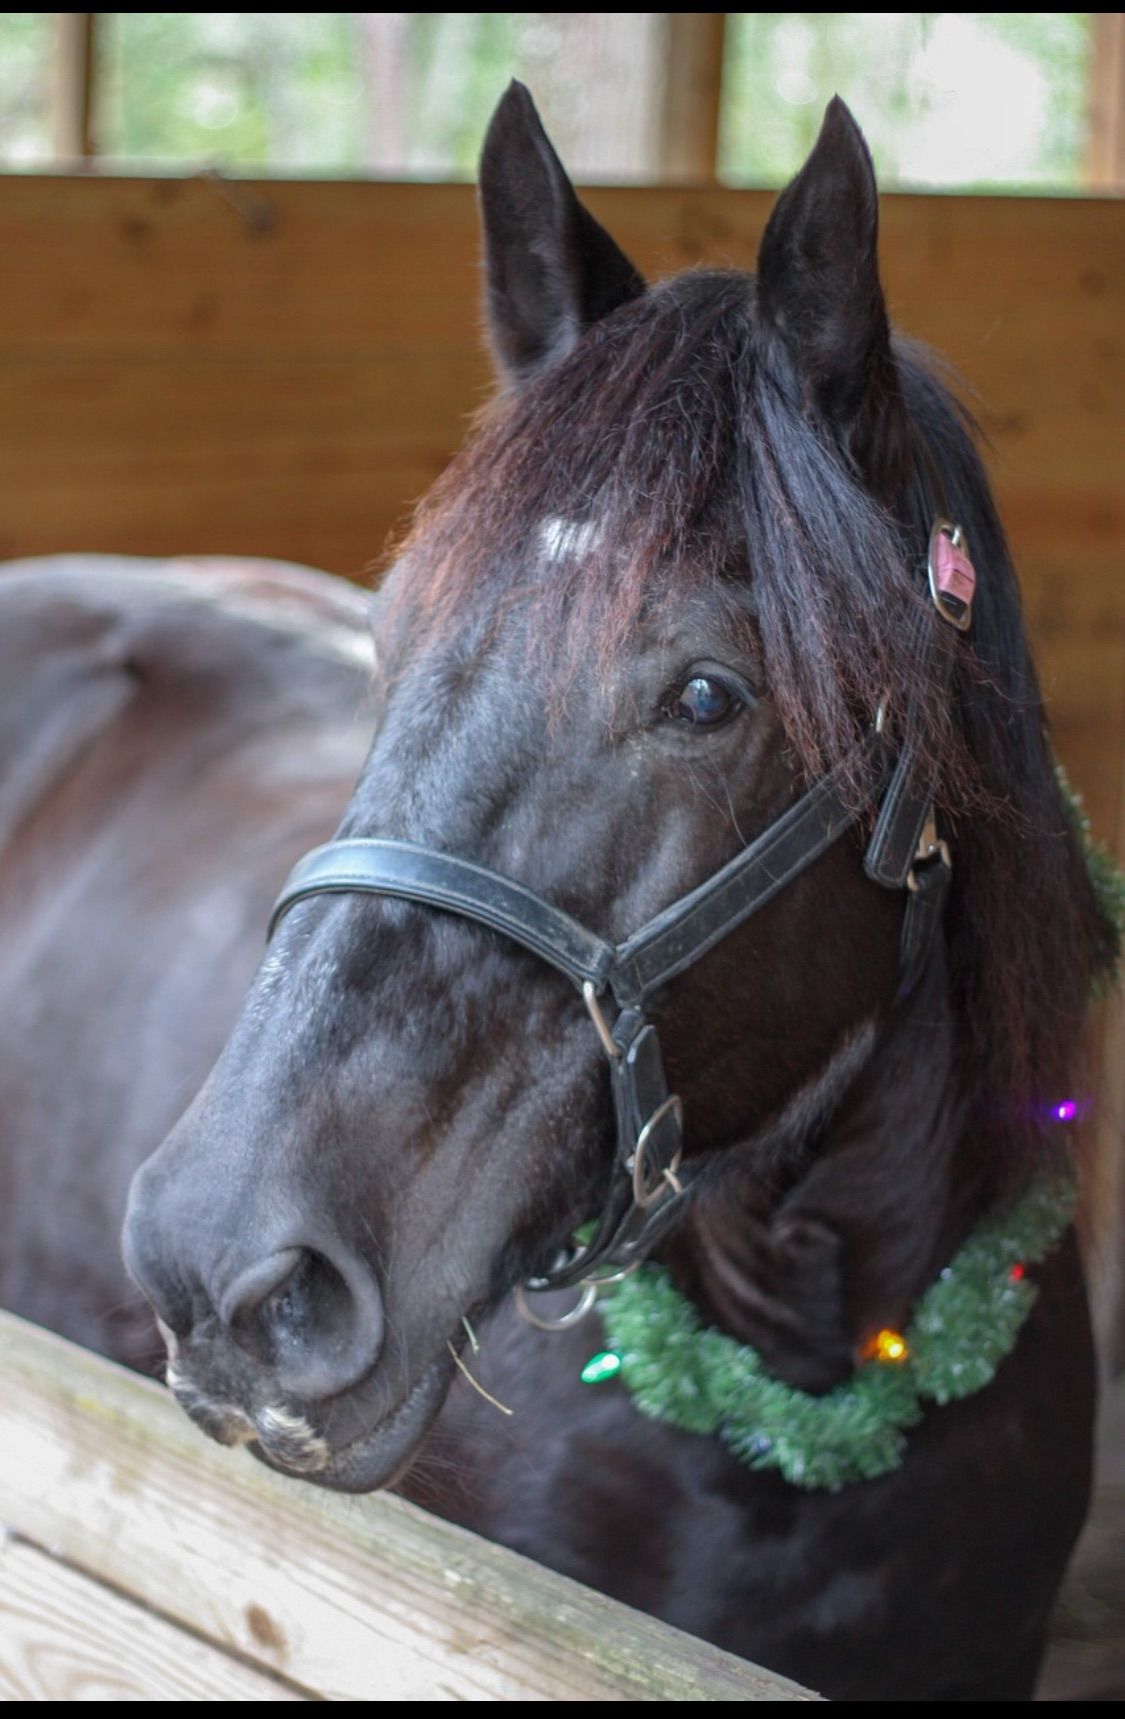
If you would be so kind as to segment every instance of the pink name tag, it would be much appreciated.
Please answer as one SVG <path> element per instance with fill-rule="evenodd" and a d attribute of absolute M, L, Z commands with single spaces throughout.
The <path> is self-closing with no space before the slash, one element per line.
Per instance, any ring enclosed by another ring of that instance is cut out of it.
<path fill-rule="evenodd" d="M 975 593 L 976 575 L 961 529 L 942 520 L 935 527 L 931 538 L 929 558 L 929 579 L 934 602 L 944 617 L 961 630 L 966 630 L 970 622 L 972 601 Z"/>

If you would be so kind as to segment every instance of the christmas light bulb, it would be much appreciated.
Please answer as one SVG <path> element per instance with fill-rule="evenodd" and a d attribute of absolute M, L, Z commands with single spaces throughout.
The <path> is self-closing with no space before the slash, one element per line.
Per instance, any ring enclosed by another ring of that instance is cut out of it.
<path fill-rule="evenodd" d="M 904 1361 L 909 1353 L 907 1343 L 901 1334 L 889 1329 L 884 1329 L 877 1334 L 872 1345 L 874 1357 L 882 1362 L 897 1363 Z"/>

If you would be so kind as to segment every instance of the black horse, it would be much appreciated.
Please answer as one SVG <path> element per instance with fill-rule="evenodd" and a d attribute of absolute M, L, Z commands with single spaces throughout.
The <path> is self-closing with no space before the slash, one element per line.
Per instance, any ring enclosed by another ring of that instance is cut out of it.
<path fill-rule="evenodd" d="M 1021 1697 L 1031 1692 L 1049 1610 L 1087 1503 L 1094 1384 L 1082 1273 L 1070 1232 L 1032 1270 L 1039 1298 L 990 1384 L 919 1415 L 897 1468 L 831 1490 L 770 1466 L 771 1453 L 638 1413 L 626 1374 L 592 1386 L 580 1374 L 603 1339 L 596 1316 L 552 1334 L 521 1321 L 509 1293 L 529 1281 L 552 1286 L 649 1254 L 678 1307 L 797 1393 L 810 1424 L 872 1348 L 893 1366 L 916 1309 L 968 1241 L 1066 1154 L 1050 1112 L 1067 1089 L 1104 930 L 1058 788 L 1005 541 L 964 418 L 924 357 L 890 334 L 877 272 L 877 193 L 865 143 L 837 100 L 806 167 L 779 200 L 762 241 L 757 277 L 703 270 L 650 288 L 577 200 L 524 90 L 513 85 L 490 126 L 481 172 L 491 333 L 505 387 L 478 435 L 426 501 L 378 600 L 376 737 L 338 836 L 311 893 L 292 896 L 228 1045 L 198 1099 L 132 1183 L 126 1258 L 164 1324 L 174 1390 L 207 1431 L 320 1484 L 358 1491 L 396 1483 L 422 1504 L 834 1697 Z M 696 901 L 684 958 L 636 986 L 604 963 L 657 915 L 682 923 Z M 699 930 L 745 852 L 739 911 Z M 384 869 L 341 894 L 331 868 L 342 853 Z M 443 912 L 436 854 L 476 863 L 452 869 Z M 508 1416 L 456 1375 L 467 1365 Z M 414 868 L 397 892 L 386 884 L 390 862 Z M 624 1082 L 621 1047 L 645 1064 Z"/>

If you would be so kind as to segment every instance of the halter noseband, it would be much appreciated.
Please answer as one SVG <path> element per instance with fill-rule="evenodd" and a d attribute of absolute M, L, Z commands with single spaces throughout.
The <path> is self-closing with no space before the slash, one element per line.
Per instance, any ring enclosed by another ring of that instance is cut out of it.
<path fill-rule="evenodd" d="M 364 838 L 332 841 L 311 851 L 294 867 L 274 907 L 268 934 L 297 902 L 322 893 L 364 893 L 412 901 L 465 917 L 503 934 L 563 973 L 581 993 L 608 1060 L 617 1134 L 612 1188 L 592 1233 L 581 1245 L 565 1249 L 548 1270 L 527 1282 L 532 1291 L 592 1283 L 595 1269 L 619 1274 L 640 1261 L 670 1225 L 692 1183 L 681 1173 L 683 1104 L 667 1087 L 657 1031 L 644 1012 L 651 995 L 696 962 L 808 868 L 862 815 L 844 797 L 849 761 L 823 776 L 743 851 L 616 946 L 524 886 L 472 861 L 411 842 Z M 934 812 L 935 765 L 907 742 L 894 757 L 884 736 L 881 715 L 859 749 L 873 774 L 880 807 L 864 858 L 865 874 L 884 887 L 909 890 L 901 941 L 900 995 L 915 984 L 940 920 L 951 872 L 949 847 L 937 837 Z M 934 606 L 943 620 L 964 631 L 970 615 L 972 569 L 960 529 L 939 518 L 931 534 L 928 569 Z M 934 672 L 950 682 L 954 652 L 939 648 Z M 923 613 L 923 658 L 935 650 L 933 622 Z M 601 1005 L 610 994 L 619 1012 L 610 1024 Z M 959 585 L 951 587 L 951 556 Z"/>

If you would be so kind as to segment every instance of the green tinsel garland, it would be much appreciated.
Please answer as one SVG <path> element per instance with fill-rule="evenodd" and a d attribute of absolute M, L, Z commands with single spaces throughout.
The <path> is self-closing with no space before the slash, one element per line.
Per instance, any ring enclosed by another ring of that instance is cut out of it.
<path fill-rule="evenodd" d="M 642 1412 L 688 1431 L 718 1435 L 753 1469 L 777 1468 L 795 1486 L 835 1491 L 852 1481 L 876 1477 L 901 1466 L 907 1429 L 921 1418 L 924 1399 L 942 1404 L 982 1389 L 1011 1348 L 1036 1299 L 1036 1290 L 1019 1268 L 1038 1262 L 1056 1246 L 1072 1219 L 1076 1197 L 1073 1178 L 1033 1184 L 1009 1210 L 984 1222 L 919 1300 L 904 1337 L 907 1352 L 901 1360 L 867 1360 L 841 1385 L 818 1397 L 771 1378 L 756 1350 L 704 1324 L 689 1301 L 674 1288 L 664 1268 L 650 1264 L 606 1291 L 599 1303 L 616 1369 Z"/>
<path fill-rule="evenodd" d="M 1062 766 L 1056 763 L 1056 774 L 1073 830 L 1079 842 L 1097 899 L 1109 933 L 1109 950 L 1106 965 L 1095 978 L 1095 997 L 1111 988 L 1115 982 L 1125 949 L 1125 872 L 1118 867 L 1111 853 L 1094 839 L 1082 799 L 1072 786 Z"/>
<path fill-rule="evenodd" d="M 778 1470 L 794 1486 L 834 1491 L 854 1481 L 879 1477 L 902 1465 L 908 1429 L 922 1418 L 924 1401 L 943 1404 L 983 1389 L 1014 1345 L 1038 1294 L 1024 1270 L 1054 1250 L 1072 1220 L 1077 1197 L 1074 1176 L 1069 1172 L 1031 1185 L 1009 1209 L 985 1219 L 917 1303 L 898 1357 L 863 1361 L 848 1380 L 822 1396 L 800 1391 L 770 1376 L 755 1349 L 705 1325 L 689 1301 L 676 1290 L 664 1268 L 649 1264 L 601 1292 L 598 1305 L 611 1346 L 582 1370 L 588 1383 L 620 1376 L 643 1413 L 694 1433 L 719 1435 L 750 1468 Z M 1125 940 L 1125 878 L 1105 851 L 1094 845 L 1081 802 L 1059 769 L 1060 784 L 1104 915 L 1116 939 L 1110 972 L 1111 981 Z"/>

